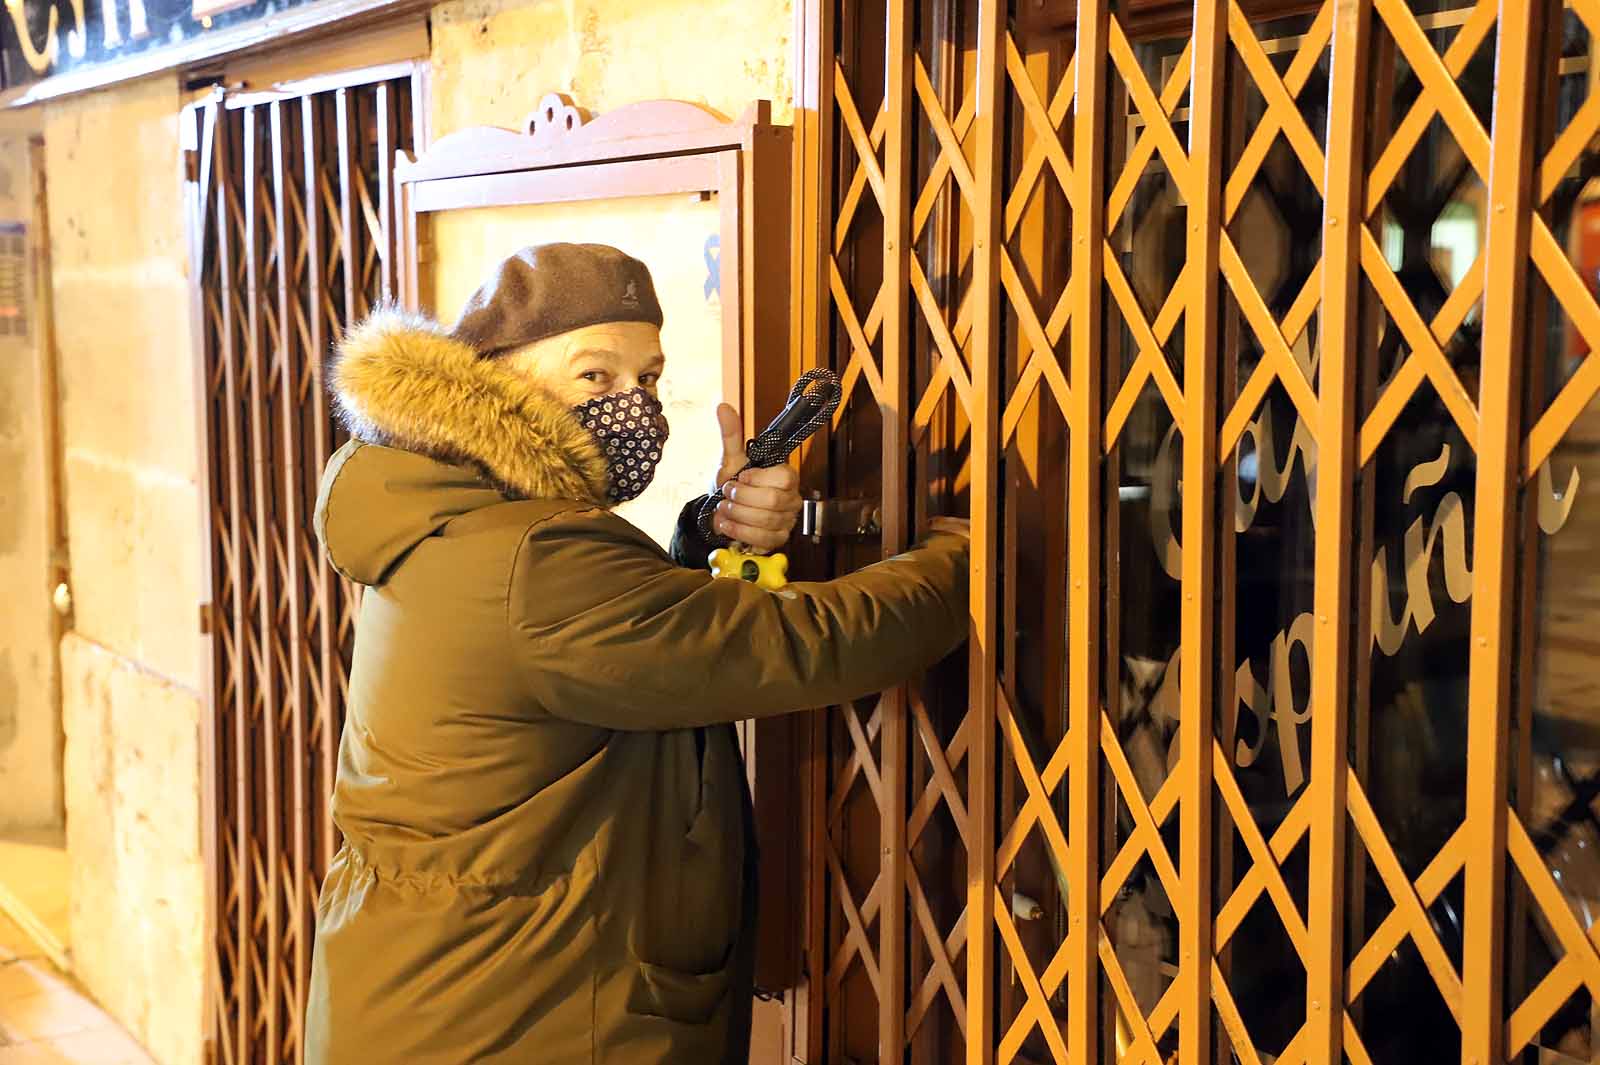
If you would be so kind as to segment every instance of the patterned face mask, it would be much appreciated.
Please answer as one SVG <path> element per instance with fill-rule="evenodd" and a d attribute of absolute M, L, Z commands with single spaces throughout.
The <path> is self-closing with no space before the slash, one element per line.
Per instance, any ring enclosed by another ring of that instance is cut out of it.
<path fill-rule="evenodd" d="M 595 437 L 607 459 L 609 476 L 609 497 L 612 503 L 622 503 L 638 497 L 648 486 L 661 459 L 663 445 L 669 436 L 661 402 L 644 387 L 597 397 L 573 408 L 580 423 Z"/>

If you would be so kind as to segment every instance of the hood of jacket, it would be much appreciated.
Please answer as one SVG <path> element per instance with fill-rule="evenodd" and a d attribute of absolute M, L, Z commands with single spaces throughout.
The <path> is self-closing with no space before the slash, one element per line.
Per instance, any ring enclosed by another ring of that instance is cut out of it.
<path fill-rule="evenodd" d="M 484 359 L 431 318 L 383 307 L 347 334 L 329 365 L 327 381 L 339 417 L 353 440 L 331 460 L 324 474 L 315 515 L 316 529 L 336 568 L 347 577 L 369 585 L 379 583 L 398 559 L 455 517 L 507 499 L 568 499 L 594 506 L 606 506 L 607 464 L 594 438 L 556 397 L 500 360 Z"/>

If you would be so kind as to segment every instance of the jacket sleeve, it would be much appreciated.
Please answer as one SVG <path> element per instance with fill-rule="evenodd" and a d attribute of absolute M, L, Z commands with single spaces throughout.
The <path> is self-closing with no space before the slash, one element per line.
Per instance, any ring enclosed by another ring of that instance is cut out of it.
<path fill-rule="evenodd" d="M 527 531 L 514 565 L 507 606 L 513 653 L 532 697 L 556 717 L 616 730 L 661 731 L 736 721 L 831 705 L 891 687 L 946 656 L 965 639 L 968 625 L 966 539 L 939 533 L 914 550 L 829 582 L 792 584 L 777 593 L 677 566 L 649 540 L 621 519 L 601 510 L 551 518 Z"/>
<path fill-rule="evenodd" d="M 670 544 L 670 556 L 675 563 L 685 568 L 703 570 L 709 570 L 709 556 L 718 545 L 713 543 L 701 532 L 698 520 L 699 512 L 707 497 L 699 496 L 689 502 L 680 512 Z"/>

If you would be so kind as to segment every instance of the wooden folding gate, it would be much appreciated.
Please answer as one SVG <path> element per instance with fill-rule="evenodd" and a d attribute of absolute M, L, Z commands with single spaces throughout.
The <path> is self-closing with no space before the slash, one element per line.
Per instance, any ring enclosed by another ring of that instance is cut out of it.
<path fill-rule="evenodd" d="M 1595 496 L 1576 471 L 1600 452 L 1595 251 L 1600 93 L 1591 93 L 1595 0 L 1311 0 L 1083 1 L 811 0 L 803 6 L 797 145 L 799 350 L 843 375 L 848 399 L 808 469 L 835 496 L 881 499 L 883 542 L 835 545 L 836 570 L 903 548 L 930 513 L 971 513 L 973 549 L 970 654 L 911 687 L 815 717 L 807 992 L 794 998 L 795 1058 L 812 1062 L 1487 1062 L 1592 1060 L 1600 970 L 1594 914 L 1600 879 L 1580 876 L 1600 788 L 1598 594 Z"/>
<path fill-rule="evenodd" d="M 328 811 L 351 651 L 357 590 L 334 574 L 316 542 L 310 518 L 323 465 L 343 441 L 323 385 L 323 358 L 343 329 L 381 298 L 393 298 L 396 266 L 392 169 L 396 151 L 417 144 L 419 68 L 409 63 L 275 93 L 215 96 L 183 112 L 195 337 L 200 358 L 197 390 L 204 409 L 201 443 L 207 505 L 204 560 L 211 597 L 200 620 L 211 641 L 205 808 L 211 962 L 207 1018 L 209 1056 L 212 1061 L 274 1065 L 300 1060 L 315 907 L 321 879 L 338 844 Z"/>

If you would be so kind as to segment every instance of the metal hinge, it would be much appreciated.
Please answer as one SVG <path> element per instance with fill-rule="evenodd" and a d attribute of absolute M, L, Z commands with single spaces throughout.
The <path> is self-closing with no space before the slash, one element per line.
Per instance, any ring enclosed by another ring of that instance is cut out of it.
<path fill-rule="evenodd" d="M 800 532 L 816 543 L 824 537 L 877 535 L 881 530 L 881 506 L 877 501 L 859 499 L 843 500 L 828 500 L 814 498 L 803 501 Z"/>

